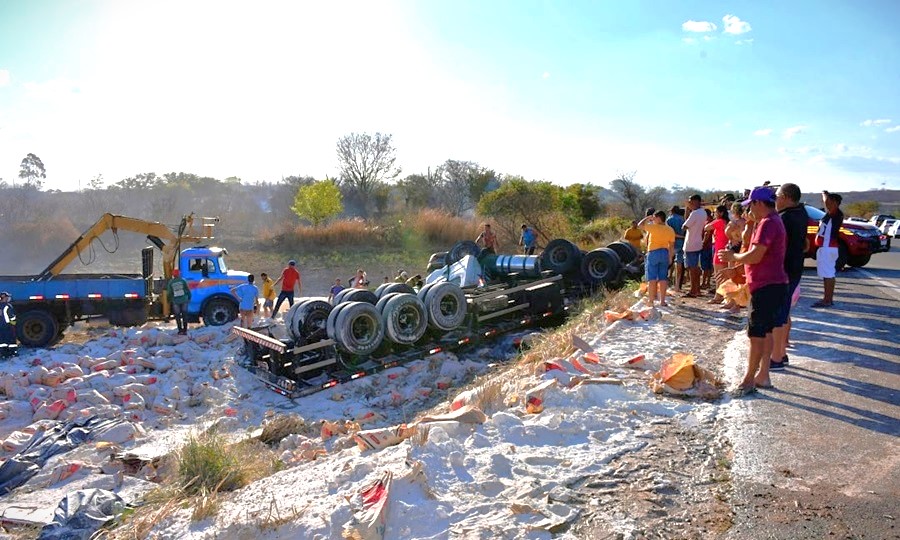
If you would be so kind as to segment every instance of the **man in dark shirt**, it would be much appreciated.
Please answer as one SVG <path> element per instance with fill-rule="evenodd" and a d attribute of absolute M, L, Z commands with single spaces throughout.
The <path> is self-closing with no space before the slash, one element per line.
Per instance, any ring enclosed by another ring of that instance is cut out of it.
<path fill-rule="evenodd" d="M 780 186 L 776 193 L 776 207 L 786 230 L 786 244 L 784 268 L 789 280 L 787 293 L 781 310 L 776 318 L 776 327 L 773 331 L 773 348 L 770 366 L 770 370 L 783 370 L 788 358 L 786 351 L 791 325 L 790 312 L 793 295 L 798 286 L 803 273 L 804 261 L 807 245 L 807 229 L 808 217 L 804 207 L 800 203 L 801 193 L 799 187 L 792 183 L 787 183 Z"/>
<path fill-rule="evenodd" d="M 816 237 L 817 253 L 816 257 L 817 273 L 824 280 L 824 296 L 822 300 L 812 304 L 812 307 L 821 308 L 831 307 L 833 303 L 836 267 L 839 256 L 839 232 L 843 222 L 844 216 L 839 207 L 843 198 L 838 194 L 822 191 L 822 198 L 827 213 L 821 220 Z"/>

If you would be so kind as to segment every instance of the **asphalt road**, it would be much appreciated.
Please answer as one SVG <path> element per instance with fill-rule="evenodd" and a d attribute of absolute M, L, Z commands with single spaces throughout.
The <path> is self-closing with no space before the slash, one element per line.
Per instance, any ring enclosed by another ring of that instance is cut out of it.
<path fill-rule="evenodd" d="M 747 412 L 734 437 L 735 466 L 733 474 L 735 523 L 728 536 L 735 538 L 780 538 L 789 539 L 838 538 L 900 538 L 900 321 L 900 246 L 887 253 L 875 255 L 865 269 L 851 269 L 838 274 L 834 308 L 814 309 L 810 307 L 823 293 L 811 260 L 801 283 L 801 300 L 793 313 L 794 325 L 788 370 L 773 374 L 775 389 L 762 391 L 748 399 Z"/>

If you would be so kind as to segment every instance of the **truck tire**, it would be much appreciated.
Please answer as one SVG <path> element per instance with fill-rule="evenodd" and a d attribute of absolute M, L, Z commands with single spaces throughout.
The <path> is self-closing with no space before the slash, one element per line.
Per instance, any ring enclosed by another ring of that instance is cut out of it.
<path fill-rule="evenodd" d="M 393 293 L 387 300 L 380 311 L 381 313 L 387 339 L 394 343 L 409 345 L 413 344 L 423 337 L 427 329 L 428 319 L 425 305 L 416 295 L 408 293 Z"/>
<path fill-rule="evenodd" d="M 344 297 L 350 292 L 355 289 L 345 288 L 339 292 L 333 297 L 332 302 L 332 306 L 336 306 L 344 301 Z"/>
<path fill-rule="evenodd" d="M 382 312 L 384 307 L 388 300 L 401 293 L 391 293 L 382 296 L 376 304 L 376 311 Z"/>
<path fill-rule="evenodd" d="M 236 319 L 238 315 L 238 307 L 236 302 L 223 297 L 211 298 L 204 306 L 202 311 L 204 326 L 222 326 Z"/>
<path fill-rule="evenodd" d="M 390 283 L 382 285 L 384 286 L 381 293 L 378 297 L 380 299 L 384 296 L 391 293 L 402 293 L 415 294 L 415 290 L 410 286 L 405 283 Z"/>
<path fill-rule="evenodd" d="M 430 257 L 426 269 L 426 273 L 429 273 L 435 270 L 445 267 L 447 264 L 447 258 L 449 252 L 445 251 L 433 253 Z"/>
<path fill-rule="evenodd" d="M 55 317 L 46 311 L 38 309 L 22 313 L 17 316 L 16 329 L 17 338 L 22 345 L 29 347 L 44 347 L 50 345 L 56 337 L 59 331 L 59 324 Z"/>
<path fill-rule="evenodd" d="M 465 296 L 461 288 L 453 283 L 444 282 L 435 284 L 427 291 L 424 300 L 428 316 L 429 326 L 444 331 L 449 331 L 453 330 L 462 324 L 467 313 L 467 304 Z"/>
<path fill-rule="evenodd" d="M 329 316 L 333 308 L 326 298 L 309 298 L 301 304 L 296 313 L 292 322 L 293 327 L 297 340 L 301 340 L 307 343 L 323 339 L 326 333 L 326 324 Z"/>
<path fill-rule="evenodd" d="M 638 251 L 630 244 L 626 242 L 617 241 L 609 244 L 607 247 L 616 253 L 621 261 L 622 265 L 625 266 L 632 263 L 639 255 Z"/>
<path fill-rule="evenodd" d="M 593 285 L 598 285 L 608 283 L 614 280 L 622 268 L 622 264 L 616 252 L 608 248 L 599 248 L 587 253 L 582 258 L 580 268 L 582 278 L 586 281 Z"/>
<path fill-rule="evenodd" d="M 428 292 L 432 287 L 438 283 L 434 282 L 429 284 L 425 285 L 416 293 L 418 298 L 424 302 Z"/>
<path fill-rule="evenodd" d="M 288 310 L 284 314 L 282 320 L 287 330 L 288 337 L 296 341 L 300 340 L 302 337 L 294 332 L 296 327 L 294 322 L 297 311 L 302 304 L 308 299 L 300 297 L 299 301 L 295 302 L 293 306 L 290 306 Z"/>
<path fill-rule="evenodd" d="M 340 348 L 351 354 L 363 356 L 373 353 L 382 343 L 384 336 L 384 325 L 381 318 L 381 314 L 377 312 L 374 305 L 367 302 L 347 302 L 337 317 L 335 323 L 336 340 Z"/>
<path fill-rule="evenodd" d="M 481 251 L 481 250 L 475 242 L 468 240 L 455 243 L 448 253 L 446 261 L 448 265 L 459 261 L 467 255 L 471 255 L 477 258 Z"/>
<path fill-rule="evenodd" d="M 336 318 L 348 303 L 342 303 L 333 307 L 326 321 L 326 334 L 328 338 L 337 341 Z"/>
<path fill-rule="evenodd" d="M 854 256 L 854 255 L 848 256 L 847 265 L 854 267 L 863 267 L 869 263 L 871 258 L 871 253 L 866 253 L 868 254 Z"/>
<path fill-rule="evenodd" d="M 393 283 L 382 283 L 375 289 L 374 293 L 379 300 L 383 296 L 383 292 L 385 288 L 392 284 Z"/>
<path fill-rule="evenodd" d="M 542 269 L 552 271 L 558 274 L 565 274 L 579 268 L 581 252 L 576 245 L 569 241 L 564 239 L 554 239 L 549 242 L 543 251 L 540 260 Z"/>
<path fill-rule="evenodd" d="M 373 292 L 366 289 L 353 289 L 342 297 L 342 302 L 365 302 L 374 305 L 378 302 L 378 297 Z"/>

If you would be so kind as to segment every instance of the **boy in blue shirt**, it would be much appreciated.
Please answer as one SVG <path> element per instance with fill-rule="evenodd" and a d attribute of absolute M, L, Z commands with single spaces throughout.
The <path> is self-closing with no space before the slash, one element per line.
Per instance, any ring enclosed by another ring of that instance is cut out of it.
<path fill-rule="evenodd" d="M 232 293 L 239 299 L 239 308 L 241 321 L 240 326 L 250 329 L 253 321 L 254 308 L 258 302 L 259 290 L 254 284 L 255 278 L 253 274 L 247 276 L 248 282 L 237 286 L 231 289 Z"/>
<path fill-rule="evenodd" d="M 522 224 L 521 229 L 521 236 L 519 245 L 523 246 L 523 253 L 526 255 L 533 255 L 535 250 L 537 237 L 535 231 L 530 227 L 525 224 Z"/>

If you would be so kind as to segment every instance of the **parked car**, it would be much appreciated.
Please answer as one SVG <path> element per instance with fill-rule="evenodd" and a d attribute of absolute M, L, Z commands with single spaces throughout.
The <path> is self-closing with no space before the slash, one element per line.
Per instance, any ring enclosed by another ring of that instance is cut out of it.
<path fill-rule="evenodd" d="M 862 217 L 852 216 L 853 217 L 849 217 L 845 218 L 845 221 L 857 223 L 863 223 L 867 224 L 870 222 Z"/>
<path fill-rule="evenodd" d="M 862 223 L 845 220 L 839 232 L 839 254 L 836 266 L 840 270 L 846 266 L 857 267 L 865 266 L 870 260 L 873 253 L 890 251 L 890 237 L 884 234 L 872 223 Z M 821 210 L 809 205 L 804 205 L 808 216 L 807 240 L 809 244 L 806 256 L 815 259 L 817 248 L 815 244 L 815 238 L 818 231 L 819 222 L 826 214 Z"/>
<path fill-rule="evenodd" d="M 891 227 L 887 230 L 885 234 L 890 238 L 895 238 L 900 237 L 900 220 L 895 220 Z"/>
<path fill-rule="evenodd" d="M 888 231 L 893 225 L 897 221 L 896 219 L 886 218 L 882 222 L 878 227 L 882 234 L 888 235 Z"/>
<path fill-rule="evenodd" d="M 879 228 L 885 219 L 896 219 L 895 216 L 891 215 L 880 214 L 876 214 L 869 219 L 869 223 Z"/>

